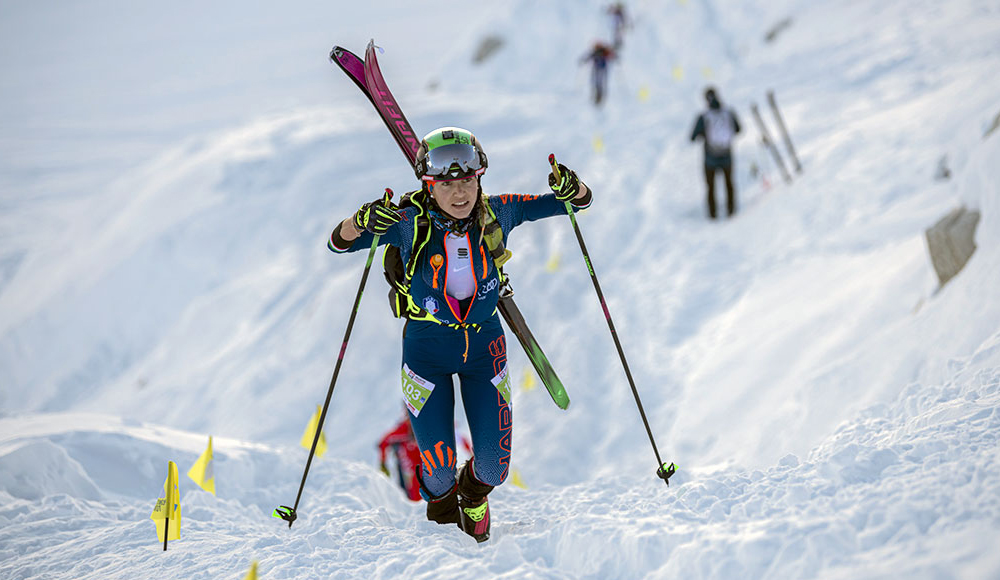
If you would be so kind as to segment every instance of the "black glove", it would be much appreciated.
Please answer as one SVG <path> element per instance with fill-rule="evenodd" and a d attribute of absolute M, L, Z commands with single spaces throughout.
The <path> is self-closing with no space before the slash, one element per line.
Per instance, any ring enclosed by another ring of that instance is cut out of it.
<path fill-rule="evenodd" d="M 390 227 L 401 220 L 401 216 L 397 212 L 395 207 L 390 201 L 393 195 L 391 190 L 387 189 L 383 197 L 363 205 L 353 216 L 353 224 L 358 230 L 365 230 L 376 235 L 384 235 Z"/>
<path fill-rule="evenodd" d="M 580 190 L 580 183 L 576 173 L 560 163 L 558 165 L 561 180 L 557 183 L 555 176 L 551 173 L 549 174 L 548 183 L 550 187 L 559 201 L 570 201 L 578 195 Z"/>

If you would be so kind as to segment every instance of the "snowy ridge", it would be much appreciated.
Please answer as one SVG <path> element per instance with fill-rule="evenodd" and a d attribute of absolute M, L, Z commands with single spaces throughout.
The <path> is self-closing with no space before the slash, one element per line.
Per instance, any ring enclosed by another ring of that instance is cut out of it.
<path fill-rule="evenodd" d="M 601 3 L 512 3 L 473 10 L 459 3 L 344 8 L 306 0 L 277 9 L 179 2 L 169 16 L 144 5 L 58 13 L 27 5 L 0 5 L 0 44 L 7 69 L 0 93 L 0 538 L 0 578 L 241 578 L 256 559 L 261 578 L 992 578 L 1000 576 L 1000 490 L 997 436 L 1000 431 L 1000 132 L 984 137 L 998 112 L 1000 74 L 1000 12 L 991 2 L 871 2 L 629 3 L 635 23 L 612 75 L 609 101 L 598 111 L 587 102 L 587 71 L 575 61 L 606 30 Z M 411 171 L 369 105 L 325 57 L 333 43 L 360 51 L 370 36 L 383 48 L 382 70 L 418 134 L 451 123 L 475 130 L 491 158 L 484 185 L 489 193 L 544 191 L 549 152 L 577 171 L 597 196 L 579 220 L 662 455 L 681 467 L 668 489 L 654 476 L 655 460 L 567 219 L 528 223 L 512 235 L 510 272 L 523 311 L 574 401 L 567 413 L 554 408 L 543 389 L 523 385 L 528 362 L 518 350 L 508 353 L 515 384 L 513 464 L 528 488 L 503 485 L 492 494 L 493 537 L 481 547 L 456 529 L 431 524 L 376 467 L 376 441 L 398 418 L 399 323 L 387 315 L 384 282 L 371 275 L 325 427 L 330 452 L 313 464 L 294 528 L 269 516 L 275 505 L 293 503 L 307 453 L 297 441 L 329 382 L 364 258 L 332 255 L 324 246 L 333 224 L 389 186 L 400 194 L 414 185 Z M 699 147 L 686 140 L 705 84 L 716 84 L 745 126 L 736 151 L 740 214 L 728 223 L 706 222 Z M 938 289 L 923 231 L 960 204 L 981 211 L 974 256 L 955 279 Z M 748 108 L 774 88 L 806 171 L 785 186 L 759 145 Z M 184 515 L 182 537 L 164 554 L 148 518 L 170 460 L 178 463 Z M 213 435 L 218 496 L 204 493 L 183 475 Z M 411 42 L 413 30 L 433 31 L 446 13 L 464 22 L 448 41 Z M 469 63 L 475 45 L 486 33 L 503 36 L 505 46 L 481 67 Z M 791 23 L 769 44 L 762 37 L 785 18 Z M 764 169 L 769 185 L 750 175 L 752 162 Z M 933 179 L 943 157 L 953 177 Z M 230 53 L 255 66 L 233 67 Z"/>

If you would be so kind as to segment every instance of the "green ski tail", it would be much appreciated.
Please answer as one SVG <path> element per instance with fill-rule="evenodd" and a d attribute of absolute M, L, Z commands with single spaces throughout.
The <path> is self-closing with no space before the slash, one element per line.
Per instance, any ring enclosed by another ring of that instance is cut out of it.
<path fill-rule="evenodd" d="M 518 308 L 509 295 L 505 296 L 502 295 L 498 303 L 500 312 L 511 331 L 515 334 L 536 371 L 556 405 L 565 411 L 571 402 L 564 387 L 540 346 L 532 334 Z"/>

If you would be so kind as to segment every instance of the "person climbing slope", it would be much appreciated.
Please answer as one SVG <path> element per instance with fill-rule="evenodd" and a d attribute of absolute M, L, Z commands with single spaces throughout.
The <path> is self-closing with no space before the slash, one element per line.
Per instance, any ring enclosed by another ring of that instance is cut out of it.
<path fill-rule="evenodd" d="M 511 254 L 504 246 L 511 231 L 521 223 L 565 214 L 568 200 L 575 211 L 589 206 L 593 195 L 572 170 L 560 165 L 560 180 L 549 174 L 550 194 L 508 194 L 488 196 L 483 193 L 482 178 L 489 164 L 478 138 L 464 128 L 446 127 L 429 132 L 421 141 L 414 168 L 421 187 L 405 195 L 397 207 L 391 201 L 391 191 L 363 206 L 336 226 L 327 245 L 337 254 L 368 249 L 377 235 L 379 244 L 398 248 L 397 269 L 403 273 L 402 281 L 387 275 L 393 287 L 390 296 L 395 314 L 408 319 L 403 329 L 401 374 L 404 400 L 421 453 L 422 466 L 417 473 L 428 519 L 443 524 L 456 524 L 479 542 L 489 539 L 491 517 L 487 495 L 507 478 L 511 455 L 512 425 L 510 384 L 507 373 L 506 342 L 497 311 L 500 290 L 506 282 L 501 267 Z M 454 424 L 454 375 L 458 378 L 472 442 L 473 457 L 458 468 Z"/>
<path fill-rule="evenodd" d="M 615 51 L 603 42 L 598 41 L 594 43 L 590 51 L 580 59 L 580 65 L 590 63 L 592 68 L 591 73 L 592 95 L 594 106 L 601 106 L 607 93 L 608 77 L 608 71 L 610 64 L 615 58 Z"/>
<path fill-rule="evenodd" d="M 416 470 L 421 464 L 421 453 L 414 437 L 410 423 L 407 416 L 383 436 L 378 445 L 380 469 L 386 476 L 390 476 L 388 461 L 390 450 L 395 460 L 397 482 L 404 491 L 409 499 L 413 501 L 420 501 L 419 485 L 416 475 Z"/>

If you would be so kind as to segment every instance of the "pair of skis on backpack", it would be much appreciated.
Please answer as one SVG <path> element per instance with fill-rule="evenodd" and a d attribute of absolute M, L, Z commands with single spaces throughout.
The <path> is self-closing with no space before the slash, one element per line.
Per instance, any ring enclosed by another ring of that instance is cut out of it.
<path fill-rule="evenodd" d="M 330 54 L 330 59 L 339 66 L 368 98 L 386 125 L 396 142 L 413 167 L 420 142 L 389 89 L 379 69 L 374 41 L 368 43 L 364 60 L 348 50 L 338 46 L 334 47 Z M 526 323 L 513 298 L 513 292 L 508 285 L 501 290 L 498 308 L 508 327 L 515 335 L 556 405 L 563 410 L 568 408 L 570 400 L 562 383 Z"/>

